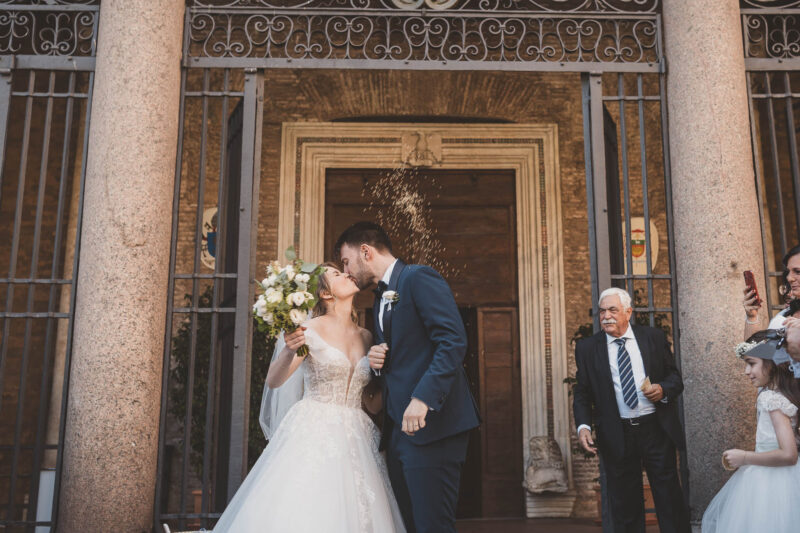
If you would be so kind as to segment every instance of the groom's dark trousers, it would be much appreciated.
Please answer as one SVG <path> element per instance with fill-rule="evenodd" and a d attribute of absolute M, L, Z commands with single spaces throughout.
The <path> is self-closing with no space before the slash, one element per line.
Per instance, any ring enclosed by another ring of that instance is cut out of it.
<path fill-rule="evenodd" d="M 466 457 L 468 441 L 468 432 L 457 434 L 423 446 L 417 446 L 401 431 L 399 426 L 393 424 L 388 444 L 387 463 L 392 486 L 409 533 L 455 532 L 453 525 L 457 505 L 461 470 Z"/>
<path fill-rule="evenodd" d="M 479 425 L 478 410 L 470 392 L 463 362 L 466 351 L 466 333 L 453 295 L 444 279 L 430 267 L 405 264 L 398 260 L 393 269 L 387 289 L 396 292 L 397 300 L 383 313 L 383 324 L 379 323 L 380 294 L 376 294 L 374 313 L 376 343 L 387 342 L 389 349 L 381 375 L 386 413 L 380 447 L 386 450 L 390 478 L 407 530 L 411 533 L 440 533 L 455 532 L 454 526 L 461 468 L 466 456 L 469 430 Z M 425 420 L 426 426 L 410 436 L 401 432 L 404 413 L 413 397 L 430 407 Z"/>

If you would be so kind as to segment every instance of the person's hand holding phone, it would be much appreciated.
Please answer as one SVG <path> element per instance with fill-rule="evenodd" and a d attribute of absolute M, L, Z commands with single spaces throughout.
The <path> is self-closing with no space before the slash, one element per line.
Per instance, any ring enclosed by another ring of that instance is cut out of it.
<path fill-rule="evenodd" d="M 747 270 L 743 272 L 745 287 L 743 291 L 744 296 L 743 301 L 743 305 L 747 316 L 747 320 L 750 324 L 757 322 L 758 314 L 762 302 L 759 296 L 754 276 L 751 270 Z"/>

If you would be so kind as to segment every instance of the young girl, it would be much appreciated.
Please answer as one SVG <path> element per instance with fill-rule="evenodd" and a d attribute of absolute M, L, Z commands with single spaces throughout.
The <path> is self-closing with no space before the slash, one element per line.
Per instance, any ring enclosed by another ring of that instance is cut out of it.
<path fill-rule="evenodd" d="M 755 451 L 731 449 L 724 452 L 722 462 L 727 469 L 739 469 L 723 487 L 708 506 L 702 520 L 702 533 L 748 533 L 757 532 L 784 533 L 797 532 L 800 525 L 800 466 L 795 438 L 798 424 L 798 408 L 800 404 L 800 387 L 790 371 L 787 363 L 777 364 L 770 359 L 763 359 L 744 353 L 745 373 L 760 392 L 757 398 L 757 426 Z"/>

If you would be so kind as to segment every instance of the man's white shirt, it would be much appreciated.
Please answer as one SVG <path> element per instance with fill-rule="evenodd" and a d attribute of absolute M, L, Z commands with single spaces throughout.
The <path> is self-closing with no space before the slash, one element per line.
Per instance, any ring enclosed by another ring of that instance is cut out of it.
<path fill-rule="evenodd" d="M 391 306 L 392 302 L 386 298 L 382 296 L 380 306 L 378 320 L 379 326 L 383 332 L 383 319 L 384 311 L 390 307 L 387 306 Z M 396 263 L 398 262 L 396 258 L 387 269 L 384 274 L 381 280 L 388 286 L 391 278 L 392 273 Z"/>
<path fill-rule="evenodd" d="M 621 418 L 635 418 L 647 415 L 655 412 L 655 405 L 644 396 L 641 387 L 646 377 L 641 353 L 637 342 L 629 323 L 627 330 L 620 338 L 628 339 L 625 344 L 630 360 L 637 392 L 638 404 L 635 409 L 631 409 L 624 401 L 618 367 L 617 356 L 619 345 L 615 342 L 618 338 L 606 334 L 608 359 L 616 400 Z M 577 429 L 578 434 L 584 428 L 591 430 L 587 424 L 580 424 Z"/>

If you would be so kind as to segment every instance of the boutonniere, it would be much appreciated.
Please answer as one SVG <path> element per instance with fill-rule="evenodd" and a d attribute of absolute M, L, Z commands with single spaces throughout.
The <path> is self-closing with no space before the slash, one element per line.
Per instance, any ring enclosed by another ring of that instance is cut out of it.
<path fill-rule="evenodd" d="M 383 291 L 382 298 L 392 303 L 397 303 L 399 300 L 399 295 L 397 291 L 391 290 Z"/>

